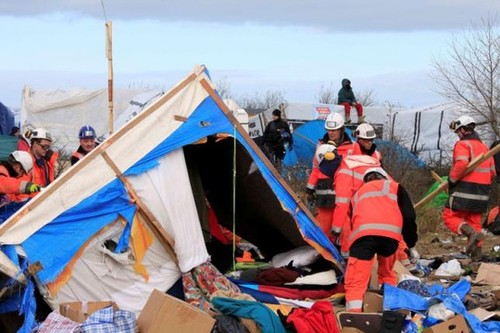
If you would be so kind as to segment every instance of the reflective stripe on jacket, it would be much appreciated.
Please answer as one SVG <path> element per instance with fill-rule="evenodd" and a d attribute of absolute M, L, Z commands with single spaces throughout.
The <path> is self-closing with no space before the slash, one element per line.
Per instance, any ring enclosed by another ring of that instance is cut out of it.
<path fill-rule="evenodd" d="M 355 192 L 360 188 L 363 183 L 363 177 L 365 172 L 368 168 L 379 167 L 381 162 L 372 157 L 364 155 L 352 155 L 342 159 L 342 161 L 339 169 L 336 173 L 334 181 L 334 187 L 336 195 L 335 204 L 335 212 L 334 210 L 332 229 L 333 231 L 339 233 L 347 220 L 349 211 L 350 201 Z"/>
<path fill-rule="evenodd" d="M 467 165 L 478 156 L 487 152 L 489 148 L 474 135 L 467 137 L 457 142 L 454 146 L 452 166 L 450 171 L 449 180 L 457 184 L 449 190 L 449 199 L 446 204 L 446 207 L 456 210 L 461 210 L 473 212 L 485 212 L 487 209 L 491 188 L 491 184 L 495 174 L 495 167 L 493 158 L 487 159 L 481 163 L 469 173 L 460 179 L 467 168 Z"/>
<path fill-rule="evenodd" d="M 388 180 L 374 180 L 362 185 L 351 200 L 352 210 L 352 216 L 351 220 L 352 230 L 347 242 L 349 247 L 358 239 L 364 236 L 382 236 L 391 238 L 400 241 L 402 237 L 403 218 L 398 203 L 398 183 Z"/>

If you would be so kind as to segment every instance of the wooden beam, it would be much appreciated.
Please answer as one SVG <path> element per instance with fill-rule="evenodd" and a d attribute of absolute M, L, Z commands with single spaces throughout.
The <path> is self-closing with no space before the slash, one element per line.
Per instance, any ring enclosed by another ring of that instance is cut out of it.
<path fill-rule="evenodd" d="M 116 165 L 111 159 L 105 150 L 102 154 L 103 157 L 107 163 L 113 170 L 117 176 L 121 181 L 124 185 L 133 201 L 137 206 L 140 213 L 148 225 L 158 238 L 164 247 L 167 252 L 171 257 L 176 264 L 178 264 L 178 259 L 175 253 L 174 248 L 175 241 L 167 232 L 145 204 L 140 199 L 130 183 L 126 178 L 120 171 Z"/>
<path fill-rule="evenodd" d="M 491 149 L 487 152 L 479 155 L 468 164 L 467 168 L 463 174 L 459 179 L 463 178 L 480 164 L 487 159 L 491 157 L 500 152 L 500 145 L 497 145 Z M 419 207 L 428 203 L 440 193 L 448 188 L 448 182 L 443 182 L 431 193 L 414 205 L 415 210 Z"/>

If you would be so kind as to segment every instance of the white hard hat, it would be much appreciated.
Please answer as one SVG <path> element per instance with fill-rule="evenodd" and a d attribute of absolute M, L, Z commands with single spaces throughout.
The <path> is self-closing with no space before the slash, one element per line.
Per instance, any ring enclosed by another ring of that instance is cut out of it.
<path fill-rule="evenodd" d="M 375 139 L 376 137 L 375 131 L 373 127 L 369 124 L 367 123 L 363 123 L 359 125 L 358 125 L 355 131 L 355 137 L 363 139 Z"/>
<path fill-rule="evenodd" d="M 366 170 L 363 177 L 363 182 L 366 182 L 367 180 L 367 176 L 372 173 L 377 173 L 381 175 L 386 179 L 389 179 L 389 177 L 387 173 L 383 168 L 379 167 L 374 167 Z"/>
<path fill-rule="evenodd" d="M 325 124 L 325 129 L 328 130 L 336 130 L 341 128 L 344 127 L 345 120 L 343 116 L 339 113 L 330 113 L 326 119 Z"/>
<path fill-rule="evenodd" d="M 26 173 L 30 173 L 33 167 L 33 161 L 32 157 L 28 152 L 24 151 L 13 151 L 11 154 L 12 158 L 16 161 L 21 164 Z"/>
<path fill-rule="evenodd" d="M 475 125 L 476 123 L 472 117 L 466 115 L 462 115 L 454 121 L 453 120 L 450 124 L 450 129 L 454 130 L 452 131 L 456 131 L 460 128 L 466 126 Z"/>
<path fill-rule="evenodd" d="M 318 162 L 319 165 L 324 159 L 329 160 L 333 160 L 335 157 L 334 151 L 336 150 L 336 146 L 332 144 L 322 144 L 317 148 L 315 156 L 317 162 Z"/>
<path fill-rule="evenodd" d="M 31 140 L 40 139 L 44 139 L 50 141 L 52 141 L 52 138 L 49 132 L 42 128 L 38 128 L 31 131 L 31 135 L 30 138 Z"/>

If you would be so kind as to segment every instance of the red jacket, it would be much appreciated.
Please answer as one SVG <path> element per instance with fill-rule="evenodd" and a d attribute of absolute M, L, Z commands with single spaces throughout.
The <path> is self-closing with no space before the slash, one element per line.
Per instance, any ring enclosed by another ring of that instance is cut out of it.
<path fill-rule="evenodd" d="M 351 200 L 352 210 L 351 226 L 352 230 L 348 238 L 348 247 L 350 248 L 354 241 L 365 236 L 382 236 L 394 239 L 400 241 L 402 237 L 403 218 L 398 203 L 398 188 L 399 184 L 394 181 L 388 180 L 374 180 L 363 184 L 355 194 Z"/>
<path fill-rule="evenodd" d="M 487 159 L 481 163 L 468 174 L 461 178 L 467 168 L 467 165 L 478 156 L 485 153 L 490 149 L 481 141 L 475 133 L 466 136 L 455 144 L 453 152 L 453 156 L 452 165 L 449 176 L 450 185 L 448 202 L 446 203 L 446 207 L 456 210 L 460 210 L 472 212 L 485 212 L 487 208 L 491 189 L 491 184 L 495 176 L 495 167 L 493 157 Z"/>

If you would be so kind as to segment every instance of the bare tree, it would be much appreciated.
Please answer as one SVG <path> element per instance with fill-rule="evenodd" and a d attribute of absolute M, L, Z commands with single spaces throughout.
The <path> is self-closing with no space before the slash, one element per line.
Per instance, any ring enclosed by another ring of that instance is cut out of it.
<path fill-rule="evenodd" d="M 242 107 L 246 109 L 252 110 L 263 109 L 268 109 L 272 107 L 277 107 L 281 104 L 286 102 L 284 97 L 285 93 L 284 91 L 277 91 L 269 90 L 262 95 L 258 91 L 253 96 L 245 95 L 237 99 L 237 103 Z"/>
<path fill-rule="evenodd" d="M 466 110 L 480 122 L 484 121 L 496 135 L 500 137 L 499 124 L 500 94 L 500 43 L 498 15 L 489 15 L 486 19 L 482 18 L 478 24 L 472 23 L 470 30 L 464 31 L 462 35 L 453 37 L 447 59 L 433 59 L 432 64 L 434 71 L 431 75 L 439 87 L 438 93 Z"/>
<path fill-rule="evenodd" d="M 325 86 L 325 83 L 322 83 L 319 91 L 317 95 L 318 101 L 319 103 L 330 104 L 336 104 L 336 99 L 337 93 L 334 87 L 332 82 L 330 82 L 328 86 Z"/>
<path fill-rule="evenodd" d="M 230 81 L 229 83 L 227 76 L 224 76 L 216 82 L 215 83 L 216 88 L 218 92 L 222 99 L 233 99 L 232 94 Z"/>
<path fill-rule="evenodd" d="M 375 99 L 373 90 L 363 90 L 356 94 L 356 98 L 358 102 L 362 104 L 364 106 L 370 106 L 375 105 Z"/>

